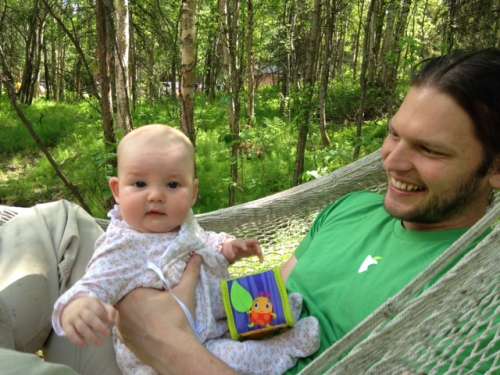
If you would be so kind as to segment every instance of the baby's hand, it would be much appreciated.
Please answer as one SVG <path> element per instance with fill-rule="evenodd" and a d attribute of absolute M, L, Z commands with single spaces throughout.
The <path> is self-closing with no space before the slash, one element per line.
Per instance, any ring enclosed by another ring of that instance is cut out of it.
<path fill-rule="evenodd" d="M 247 257 L 254 256 L 258 256 L 260 262 L 263 262 L 263 256 L 261 248 L 257 240 L 247 240 L 235 239 L 223 243 L 221 251 L 228 261 L 231 264 L 242 258 Z"/>
<path fill-rule="evenodd" d="M 118 313 L 116 309 L 112 306 L 92 297 L 84 296 L 71 301 L 63 310 L 61 317 L 61 324 L 64 331 L 69 340 L 74 344 L 81 347 L 92 344 L 99 345 L 103 344 L 102 337 L 110 335 L 110 328 L 117 322 Z"/>

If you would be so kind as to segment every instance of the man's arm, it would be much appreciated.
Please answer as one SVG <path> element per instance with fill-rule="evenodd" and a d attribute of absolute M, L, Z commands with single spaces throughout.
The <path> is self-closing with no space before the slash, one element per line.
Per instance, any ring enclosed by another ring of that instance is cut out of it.
<path fill-rule="evenodd" d="M 196 373 L 230 375 L 235 373 L 232 369 L 209 352 L 200 343 L 190 327 L 184 314 L 178 304 L 170 293 L 173 293 L 186 304 L 190 311 L 194 311 L 195 290 L 199 277 L 201 258 L 193 255 L 179 284 L 169 292 L 163 292 L 151 289 L 135 289 L 118 304 L 119 318 L 118 327 L 124 342 L 143 362 L 153 367 L 161 374 L 185 374 Z"/>

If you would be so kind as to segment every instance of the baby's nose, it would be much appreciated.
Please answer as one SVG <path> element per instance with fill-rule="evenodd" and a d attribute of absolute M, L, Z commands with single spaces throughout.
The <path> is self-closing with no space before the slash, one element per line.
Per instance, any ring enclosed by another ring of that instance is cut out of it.
<path fill-rule="evenodd" d="M 148 195 L 148 199 L 151 201 L 159 201 L 163 202 L 165 200 L 165 196 L 161 188 L 158 188 L 152 187 Z"/>

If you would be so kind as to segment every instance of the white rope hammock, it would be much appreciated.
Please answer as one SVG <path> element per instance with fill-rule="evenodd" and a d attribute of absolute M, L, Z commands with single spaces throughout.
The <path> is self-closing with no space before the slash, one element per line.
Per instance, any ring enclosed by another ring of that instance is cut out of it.
<path fill-rule="evenodd" d="M 367 318 L 341 340 L 335 343 L 301 372 L 305 374 L 468 374 L 473 373 L 500 374 L 500 299 L 498 266 L 500 262 L 500 227 L 495 225 L 500 217 L 498 198 L 486 215 L 460 238 L 426 270 L 404 289 Z M 197 216 L 201 225 L 208 230 L 228 232 L 239 237 L 258 238 L 264 249 L 266 260 L 264 264 L 248 261 L 232 266 L 231 272 L 238 275 L 268 269 L 287 259 L 307 232 L 318 212 L 328 204 L 348 192 L 359 190 L 384 191 L 386 179 L 378 151 L 326 176 L 276 194 L 251 202 Z M 494 230 L 432 287 L 421 291 L 455 259 L 463 254 L 468 245 L 489 226 Z M 20 209 L 0 205 L 0 225 L 15 216 Z M 107 220 L 95 219 L 102 227 L 107 225 Z"/>

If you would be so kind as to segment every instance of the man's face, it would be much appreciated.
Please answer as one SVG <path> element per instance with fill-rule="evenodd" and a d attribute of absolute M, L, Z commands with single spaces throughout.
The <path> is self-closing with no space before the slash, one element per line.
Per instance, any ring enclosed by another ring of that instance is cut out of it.
<path fill-rule="evenodd" d="M 469 227 L 482 216 L 486 210 L 491 189 L 488 180 L 488 174 L 481 176 L 479 172 L 484 161 L 482 145 L 474 134 L 474 124 L 465 111 L 449 96 L 431 87 L 411 88 L 400 108 L 389 123 L 389 133 L 382 147 L 382 156 L 388 179 L 388 189 L 385 199 L 385 208 L 392 215 L 403 220 L 407 229 L 431 230 Z"/>

